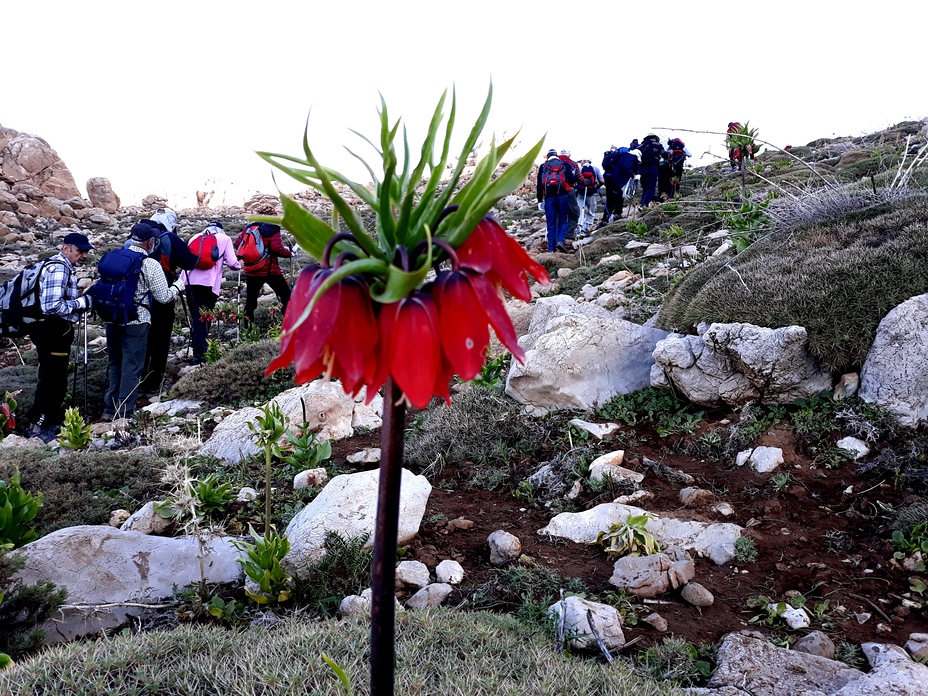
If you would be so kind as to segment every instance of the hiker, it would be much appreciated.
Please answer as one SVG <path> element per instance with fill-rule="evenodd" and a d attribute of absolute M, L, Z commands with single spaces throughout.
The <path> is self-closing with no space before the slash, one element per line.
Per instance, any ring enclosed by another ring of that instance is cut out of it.
<path fill-rule="evenodd" d="M 727 130 L 728 136 L 726 140 L 728 146 L 729 160 L 731 171 L 737 171 L 740 167 L 744 155 L 749 156 L 752 161 L 755 159 L 752 146 L 750 144 L 745 148 L 746 152 L 742 152 L 741 148 L 734 145 L 731 140 L 731 135 L 736 134 L 740 131 L 742 127 L 740 123 L 736 122 L 729 122 Z"/>
<path fill-rule="evenodd" d="M 152 308 L 159 306 L 171 306 L 184 289 L 183 279 L 177 279 L 169 285 L 164 270 L 158 260 L 150 256 L 156 244 L 156 227 L 141 221 L 131 228 L 130 247 L 117 249 L 105 255 L 98 266 L 102 278 L 89 291 L 96 300 L 93 307 L 106 323 L 106 332 L 108 360 L 108 388 L 104 397 L 103 420 L 131 417 L 135 410 L 152 322 Z M 113 298 L 107 302 L 100 298 Z"/>
<path fill-rule="evenodd" d="M 664 202 L 668 200 L 672 194 L 671 177 L 670 154 L 666 149 L 661 153 L 658 168 L 658 198 L 660 202 Z"/>
<path fill-rule="evenodd" d="M 605 170 L 608 163 L 609 169 L 604 172 L 604 177 L 607 199 L 607 209 L 599 226 L 601 227 L 611 222 L 615 222 L 621 219 L 624 203 L 624 190 L 629 182 L 638 175 L 639 167 L 638 157 L 631 153 L 628 147 L 616 148 L 614 144 L 605 155 L 603 162 Z"/>
<path fill-rule="evenodd" d="M 640 170 L 642 191 L 641 209 L 645 209 L 657 194 L 657 188 L 659 163 L 664 149 L 656 135 L 648 134 L 642 141 L 639 147 L 641 154 Z"/>
<path fill-rule="evenodd" d="M 568 195 L 572 184 L 576 184 L 576 177 L 573 169 L 559 158 L 556 149 L 550 149 L 547 154 L 545 162 L 539 167 L 536 185 L 536 196 L 539 203 L 539 208 L 545 212 L 547 231 L 547 252 L 569 253 L 566 244 L 569 209 Z"/>
<path fill-rule="evenodd" d="M 686 159 L 692 156 L 685 144 L 680 138 L 671 138 L 668 142 L 667 150 L 670 169 L 670 196 L 673 197 L 679 194 Z"/>
<path fill-rule="evenodd" d="M 38 359 L 38 382 L 33 405 L 26 415 L 32 426 L 26 437 L 38 436 L 45 443 L 51 442 L 57 435 L 63 420 L 64 404 L 67 388 L 69 357 L 78 315 L 90 309 L 92 302 L 88 295 L 79 296 L 75 267 L 82 265 L 92 247 L 85 235 L 73 232 L 64 237 L 60 252 L 44 264 L 38 278 L 41 318 L 29 325 L 29 336 L 35 346 Z"/>
<path fill-rule="evenodd" d="M 234 242 L 235 255 L 242 261 L 246 283 L 245 317 L 249 324 L 253 322 L 259 296 L 265 283 L 274 291 L 282 307 L 282 313 L 286 311 L 291 292 L 289 285 L 281 270 L 278 258 L 289 258 L 293 256 L 292 250 L 283 245 L 280 226 L 269 223 L 251 223 L 244 228 Z M 272 208 L 262 208 L 256 211 L 260 214 L 272 214 L 276 211 Z"/>
<path fill-rule="evenodd" d="M 169 302 L 156 301 L 150 308 L 150 326 L 148 330 L 147 346 L 142 373 L 143 378 L 139 391 L 146 396 L 157 395 L 161 392 L 175 319 L 175 301 L 173 297 Z M 149 220 L 138 223 L 153 226 L 156 232 L 151 252 L 161 266 L 166 284 L 170 285 L 178 279 L 180 270 L 192 270 L 197 262 L 196 256 L 189 250 L 186 243 L 174 232 L 177 222 L 177 214 L 171 208 L 159 208 Z"/>
<path fill-rule="evenodd" d="M 581 212 L 580 217 L 580 237 L 588 236 L 590 227 L 595 218 L 597 201 L 597 194 L 604 181 L 601 170 L 592 164 L 591 160 L 587 159 L 579 159 L 580 171 L 577 186 L 577 197 Z"/>
<path fill-rule="evenodd" d="M 194 269 L 186 272 L 186 285 L 190 301 L 192 346 L 193 352 L 192 365 L 204 364 L 210 323 L 204 310 L 212 310 L 219 299 L 224 265 L 233 270 L 240 270 L 242 266 L 236 257 L 231 239 L 225 234 L 222 223 L 218 221 L 211 221 L 204 231 L 194 236 L 187 245 L 192 253 L 197 254 L 198 262 Z"/>
<path fill-rule="evenodd" d="M 576 186 L 571 186 L 568 191 L 568 228 L 565 240 L 574 240 L 575 238 L 580 215 L 578 192 Z M 569 150 L 561 150 L 558 157 L 569 166 L 573 170 L 575 181 L 579 182 L 580 170 L 579 164 L 571 159 Z"/>

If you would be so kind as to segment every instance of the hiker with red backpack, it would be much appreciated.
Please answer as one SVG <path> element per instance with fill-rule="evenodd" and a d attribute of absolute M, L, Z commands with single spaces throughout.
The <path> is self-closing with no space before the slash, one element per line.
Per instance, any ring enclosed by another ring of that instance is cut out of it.
<path fill-rule="evenodd" d="M 218 221 L 211 221 L 203 232 L 194 235 L 188 244 L 190 251 L 196 255 L 198 260 L 194 269 L 186 272 L 186 284 L 190 300 L 192 348 L 193 352 L 191 364 L 195 365 L 204 364 L 210 323 L 206 318 L 210 316 L 203 310 L 212 310 L 219 299 L 224 265 L 233 270 L 240 270 L 242 266 L 235 254 L 232 239 L 225 234 L 222 223 Z"/>
<path fill-rule="evenodd" d="M 568 192 L 568 230 L 565 240 L 574 240 L 576 236 L 576 232 L 580 217 L 579 192 L 577 186 L 572 186 Z M 569 150 L 561 150 L 558 157 L 571 168 L 578 183 L 580 175 L 580 165 L 571 159 Z"/>
<path fill-rule="evenodd" d="M 686 159 L 692 156 L 685 144 L 680 138 L 671 138 L 668 142 L 667 150 L 668 154 L 668 162 L 670 169 L 670 196 L 673 197 L 679 194 Z"/>
<path fill-rule="evenodd" d="M 599 168 L 592 164 L 591 160 L 587 159 L 579 159 L 580 171 L 577 186 L 577 196 L 580 207 L 580 237 L 588 236 L 591 224 L 595 218 L 597 202 L 597 193 L 604 182 L 602 174 Z"/>
<path fill-rule="evenodd" d="M 234 242 L 235 255 L 242 261 L 246 283 L 246 291 L 245 314 L 247 322 L 253 322 L 259 296 L 265 283 L 275 292 L 284 313 L 290 298 L 291 290 L 281 269 L 278 258 L 292 258 L 292 250 L 283 245 L 280 226 L 269 223 L 250 223 L 242 231 Z M 260 214 L 274 214 L 276 210 L 263 208 L 256 211 Z"/>
<path fill-rule="evenodd" d="M 566 244 L 569 215 L 569 190 L 577 183 L 573 168 L 559 158 L 556 149 L 550 149 L 545 162 L 539 167 L 536 184 L 536 195 L 540 209 L 545 212 L 547 231 L 547 246 L 549 252 L 569 253 Z"/>
<path fill-rule="evenodd" d="M 657 135 L 648 134 L 642 141 L 638 148 L 641 153 L 640 171 L 642 190 L 641 208 L 642 212 L 656 196 L 659 171 L 659 166 L 664 150 Z"/>
<path fill-rule="evenodd" d="M 150 315 L 150 325 L 147 336 L 147 347 L 140 388 L 140 392 L 146 396 L 160 394 L 165 372 L 175 320 L 175 298 L 171 298 L 168 302 L 164 303 L 156 299 L 151 308 Z M 190 252 L 186 243 L 174 232 L 178 218 L 176 212 L 169 208 L 159 208 L 149 220 L 143 220 L 139 223 L 154 228 L 154 239 L 150 253 L 161 266 L 167 285 L 174 282 L 179 278 L 180 270 L 192 270 L 197 262 L 196 256 Z"/>

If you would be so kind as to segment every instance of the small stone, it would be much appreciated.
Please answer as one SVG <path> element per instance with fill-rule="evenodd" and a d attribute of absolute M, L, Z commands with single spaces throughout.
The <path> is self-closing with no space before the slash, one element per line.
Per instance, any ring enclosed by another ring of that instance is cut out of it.
<path fill-rule="evenodd" d="M 710 510 L 715 513 L 727 517 L 733 515 L 735 511 L 731 504 L 726 502 L 722 502 L 711 506 Z"/>
<path fill-rule="evenodd" d="M 299 490 L 315 486 L 321 486 L 325 484 L 328 479 L 327 469 L 321 468 L 308 469 L 300 472 L 293 477 L 293 490 Z"/>
<path fill-rule="evenodd" d="M 436 578 L 439 583 L 444 583 L 452 585 L 458 584 L 463 580 L 465 573 L 461 564 L 453 560 L 444 560 L 437 565 L 435 569 Z"/>
<path fill-rule="evenodd" d="M 353 464 L 364 463 L 376 463 L 380 461 L 381 457 L 381 449 L 379 448 L 368 448 L 347 456 L 346 461 Z"/>
<path fill-rule="evenodd" d="M 876 633 L 883 635 L 888 635 L 892 633 L 892 627 L 884 623 L 878 623 L 876 627 Z"/>
<path fill-rule="evenodd" d="M 845 437 L 837 441 L 836 446 L 841 449 L 847 450 L 854 453 L 854 459 L 856 460 L 866 456 L 871 451 L 864 441 L 854 437 Z"/>
<path fill-rule="evenodd" d="M 446 527 L 447 531 L 460 530 L 469 530 L 474 526 L 474 522 L 462 517 L 457 518 L 447 522 Z"/>
<path fill-rule="evenodd" d="M 701 507 L 705 507 L 714 501 L 715 497 L 712 492 L 704 489 L 690 487 L 682 488 L 679 494 L 679 499 L 684 506 Z"/>
<path fill-rule="evenodd" d="M 579 480 L 574 482 L 574 483 L 570 490 L 564 497 L 569 500 L 574 500 L 579 497 L 582 492 L 582 486 Z"/>
<path fill-rule="evenodd" d="M 855 617 L 859 624 L 864 624 L 872 618 L 872 613 L 861 612 L 863 613 L 855 613 Z"/>
<path fill-rule="evenodd" d="M 433 583 L 421 589 L 412 596 L 406 603 L 406 607 L 410 609 L 421 609 L 432 608 L 440 606 L 453 590 L 451 584 L 441 583 Z"/>
<path fill-rule="evenodd" d="M 571 273 L 573 269 L 567 268 L 558 268 L 556 273 L 558 278 L 562 279 L 568 277 Z"/>
<path fill-rule="evenodd" d="M 420 589 L 428 585 L 430 581 L 430 575 L 428 569 L 423 562 L 412 560 L 402 561 L 397 565 L 395 573 L 395 587 L 398 588 L 410 587 Z"/>
<path fill-rule="evenodd" d="M 905 645 L 905 649 L 911 654 L 914 659 L 921 660 L 928 659 L 928 633 L 911 633 L 909 639 Z"/>
<path fill-rule="evenodd" d="M 638 490 L 631 494 L 620 496 L 612 502 L 625 505 L 629 505 L 633 503 L 640 502 L 652 499 L 655 495 L 653 493 L 645 490 Z"/>
<path fill-rule="evenodd" d="M 768 473 L 776 469 L 779 465 L 784 463 L 784 460 L 781 448 L 759 446 L 753 450 L 750 456 L 750 463 L 753 469 L 759 473 Z"/>
<path fill-rule="evenodd" d="M 248 487 L 241 488 L 236 497 L 236 502 L 251 502 L 257 499 L 258 493 L 254 488 Z"/>
<path fill-rule="evenodd" d="M 795 630 L 808 627 L 811 623 L 811 619 L 805 610 L 801 607 L 795 608 L 788 604 L 781 605 L 771 604 L 770 607 L 771 611 L 776 612 L 791 628 Z"/>
<path fill-rule="evenodd" d="M 711 592 L 699 583 L 690 582 L 681 589 L 681 596 L 684 600 L 693 605 L 699 607 L 710 607 L 714 602 L 714 597 Z"/>
<path fill-rule="evenodd" d="M 652 613 L 642 619 L 646 623 L 652 626 L 656 630 L 660 632 L 666 632 L 668 628 L 668 621 L 658 613 Z"/>
<path fill-rule="evenodd" d="M 826 634 L 821 631 L 813 631 L 799 639 L 792 647 L 793 650 L 829 659 L 834 659 L 835 651 L 835 644 Z"/>
<path fill-rule="evenodd" d="M 128 518 L 120 527 L 120 531 L 133 531 L 148 535 L 158 535 L 170 525 L 171 520 L 162 516 L 155 511 L 154 507 L 154 503 L 150 501 Z"/>
<path fill-rule="evenodd" d="M 129 511 L 123 509 L 119 509 L 112 512 L 108 522 L 109 526 L 118 528 L 129 518 L 131 514 Z"/>
<path fill-rule="evenodd" d="M 598 424 L 585 421 L 578 418 L 570 421 L 570 424 L 591 434 L 598 439 L 602 439 L 611 435 L 621 428 L 615 423 Z"/>
<path fill-rule="evenodd" d="M 497 530 L 490 534 L 488 538 L 488 544 L 490 548 L 490 563 L 495 566 L 499 566 L 511 561 L 518 559 L 521 554 L 521 543 L 519 539 L 513 535 L 502 530 Z"/>

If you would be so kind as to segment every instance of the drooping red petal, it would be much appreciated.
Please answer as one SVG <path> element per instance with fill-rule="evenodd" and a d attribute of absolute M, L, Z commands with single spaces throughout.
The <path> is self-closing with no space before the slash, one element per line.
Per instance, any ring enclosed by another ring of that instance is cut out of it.
<path fill-rule="evenodd" d="M 337 283 L 327 290 L 324 295 L 317 300 L 309 316 L 294 332 L 295 347 L 294 352 L 294 365 L 300 383 L 310 380 L 331 368 L 331 356 L 325 353 L 340 310 L 343 283 Z M 321 370 L 318 366 L 321 359 L 324 364 Z M 290 304 L 286 313 L 290 312 Z"/>
<path fill-rule="evenodd" d="M 441 368 L 441 358 L 437 326 L 437 318 L 434 303 L 430 297 L 421 293 L 416 293 L 400 301 L 394 329 L 394 350 L 391 367 L 391 372 L 397 384 L 412 405 L 418 408 L 424 408 L 430 401 L 437 376 Z"/>
<path fill-rule="evenodd" d="M 485 277 L 474 273 L 469 275 L 470 284 L 474 291 L 487 319 L 492 326 L 499 339 L 520 363 L 524 363 L 525 357 L 524 352 L 518 344 L 518 338 L 511 320 L 495 289 Z"/>
<path fill-rule="evenodd" d="M 378 330 L 372 307 L 369 288 L 360 281 L 350 277 L 341 283 L 342 294 L 338 318 L 335 324 L 329 343 L 329 349 L 334 350 L 336 367 L 332 375 L 341 380 L 345 392 L 354 395 L 359 392 L 364 383 L 365 372 L 378 343 Z"/>
<path fill-rule="evenodd" d="M 279 357 L 272 361 L 264 374 L 269 374 L 294 362 L 298 362 L 297 370 L 305 375 L 309 368 L 321 356 L 323 347 L 331 332 L 338 313 L 339 296 L 338 285 L 332 288 L 319 298 L 308 318 L 296 330 L 292 329 L 302 315 L 307 306 L 331 271 L 311 265 L 305 267 L 301 272 L 296 283 L 282 323 L 281 350 Z"/>
<path fill-rule="evenodd" d="M 391 371 L 391 367 L 396 345 L 396 317 L 400 307 L 400 302 L 380 305 L 380 310 L 378 315 L 379 343 L 376 354 L 377 358 L 372 375 L 367 377 L 366 403 L 370 403 L 376 393 L 385 382 Z"/>
<path fill-rule="evenodd" d="M 505 231 L 495 218 L 487 216 L 477 226 L 466 241 L 456 251 L 461 265 L 485 274 L 490 282 L 503 287 L 514 296 L 524 301 L 531 301 L 531 296 L 528 280 L 528 272 L 543 285 L 548 285 L 550 281 L 544 267 L 534 261 L 520 244 Z"/>
<path fill-rule="evenodd" d="M 464 243 L 455 250 L 460 264 L 465 267 L 471 268 L 484 274 L 493 266 L 494 258 L 499 252 L 490 224 L 484 219 L 475 228 Z"/>
<path fill-rule="evenodd" d="M 438 276 L 432 295 L 436 301 L 438 312 L 438 325 L 441 344 L 444 355 L 452 367 L 464 381 L 469 381 L 479 374 L 484 364 L 489 343 L 489 335 L 485 313 L 470 283 L 470 277 L 478 274 L 461 271 L 444 271 Z"/>
<path fill-rule="evenodd" d="M 443 399 L 449 407 L 451 404 L 449 384 L 454 374 L 454 368 L 448 362 L 444 355 L 440 355 L 441 364 L 436 377 L 436 382 L 433 388 L 434 395 Z"/>

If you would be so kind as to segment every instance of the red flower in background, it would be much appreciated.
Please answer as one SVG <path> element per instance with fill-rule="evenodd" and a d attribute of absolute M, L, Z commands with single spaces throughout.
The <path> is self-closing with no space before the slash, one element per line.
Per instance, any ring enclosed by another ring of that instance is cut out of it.
<path fill-rule="evenodd" d="M 16 425 L 16 421 L 9 404 L 4 402 L 5 403 L 0 403 L 0 414 L 6 418 L 4 426 L 5 429 L 14 429 Z"/>
<path fill-rule="evenodd" d="M 487 215 L 477 226 L 465 242 L 456 251 L 461 265 L 486 275 L 487 279 L 495 286 L 501 286 L 518 299 L 525 301 L 532 300 L 528 280 L 529 273 L 542 285 L 548 285 L 550 281 L 546 269 L 533 260 L 521 245 L 505 231 L 496 219 Z"/>
<path fill-rule="evenodd" d="M 292 330 L 319 288 L 333 270 L 308 265 L 300 274 L 282 324 L 281 353 L 267 368 L 266 375 L 294 362 L 297 384 L 305 383 L 324 373 L 340 380 L 346 393 L 356 395 L 375 371 L 378 331 L 369 290 L 364 282 L 353 276 L 344 279 L 328 289 L 315 304 L 304 322 Z"/>

